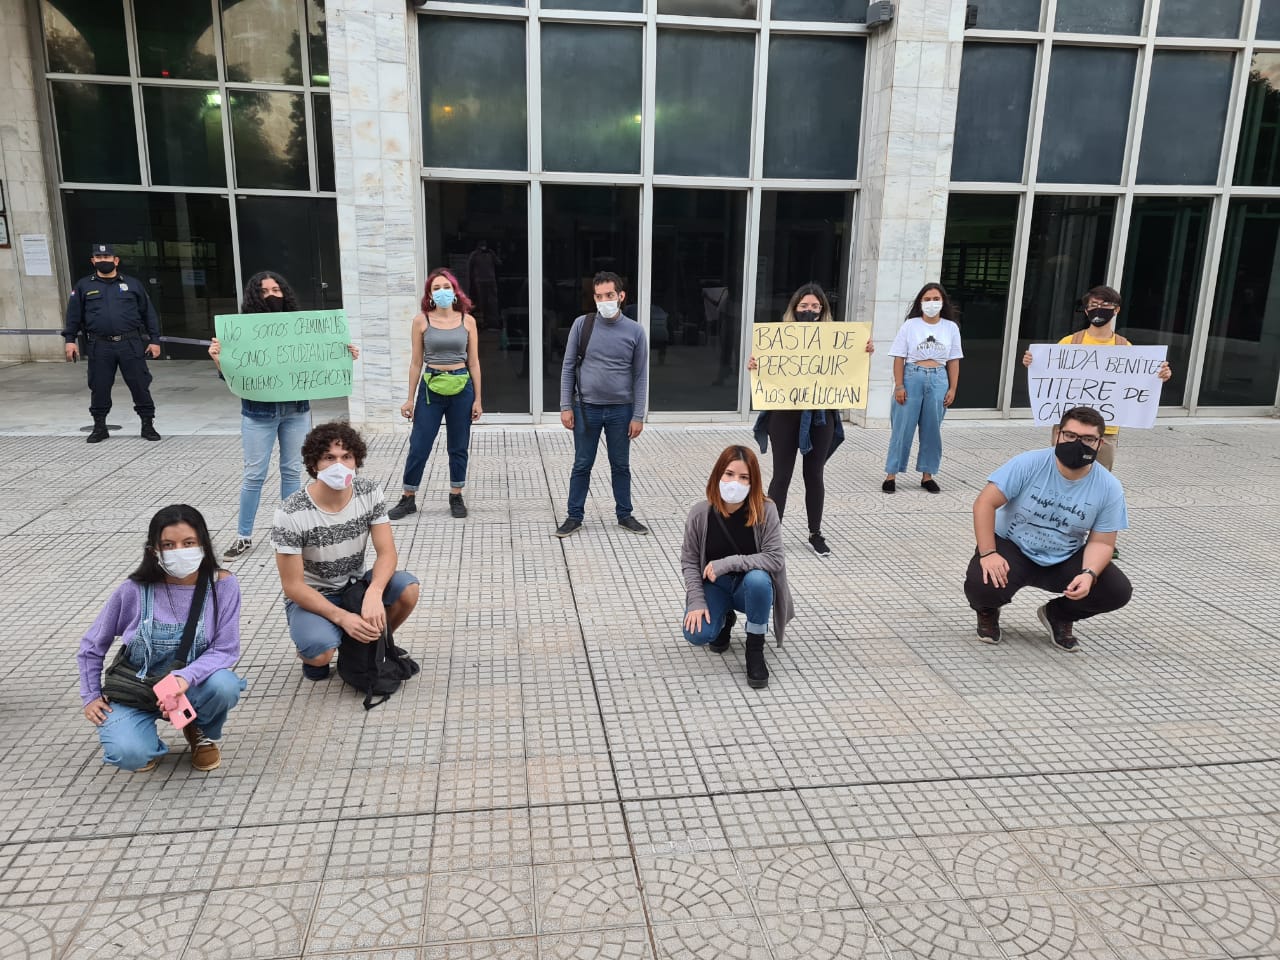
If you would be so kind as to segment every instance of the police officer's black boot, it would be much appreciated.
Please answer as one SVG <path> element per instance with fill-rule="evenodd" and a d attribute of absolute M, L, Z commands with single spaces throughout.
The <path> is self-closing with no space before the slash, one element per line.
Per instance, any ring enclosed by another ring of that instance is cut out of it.
<path fill-rule="evenodd" d="M 109 430 L 108 430 L 105 417 L 98 417 L 94 416 L 94 426 L 87 438 L 87 443 L 97 443 L 109 438 Z"/>
<path fill-rule="evenodd" d="M 158 441 L 162 439 L 160 434 L 156 431 L 152 418 L 142 418 L 142 424 L 140 433 L 141 437 L 149 441 Z"/>

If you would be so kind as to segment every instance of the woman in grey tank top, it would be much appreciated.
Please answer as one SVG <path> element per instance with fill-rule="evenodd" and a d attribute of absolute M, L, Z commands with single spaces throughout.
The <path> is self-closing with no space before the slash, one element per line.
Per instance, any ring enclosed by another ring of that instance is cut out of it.
<path fill-rule="evenodd" d="M 449 506 L 452 517 L 465 518 L 468 512 L 461 492 L 466 481 L 471 423 L 482 417 L 481 378 L 475 319 L 470 313 L 473 306 L 449 269 L 438 268 L 429 274 L 420 312 L 413 320 L 411 328 L 412 359 L 410 364 L 408 400 L 400 407 L 401 416 L 413 421 L 409 449 L 403 476 L 403 496 L 387 513 L 394 521 L 416 512 L 416 495 L 429 455 L 441 427 L 445 424 L 451 488 Z"/>

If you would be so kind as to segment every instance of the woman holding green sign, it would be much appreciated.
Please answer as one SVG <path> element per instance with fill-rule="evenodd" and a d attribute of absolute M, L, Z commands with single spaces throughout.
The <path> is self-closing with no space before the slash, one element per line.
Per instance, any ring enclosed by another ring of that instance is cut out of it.
<path fill-rule="evenodd" d="M 412 356 L 409 374 L 409 399 L 399 408 L 403 417 L 412 421 L 409 451 L 403 476 L 403 496 L 387 513 L 394 521 L 416 512 L 416 495 L 429 456 L 443 421 L 445 425 L 451 487 L 448 506 L 454 519 L 468 516 L 462 492 L 466 479 L 471 424 L 482 416 L 481 379 L 475 318 L 470 314 L 472 304 L 449 269 L 438 268 L 429 274 L 420 312 L 411 323 Z"/>
<path fill-rule="evenodd" d="M 277 402 L 241 399 L 241 431 L 244 462 L 236 538 L 224 553 L 224 559 L 236 558 L 251 549 L 253 526 L 260 501 L 262 487 L 269 469 L 272 451 L 278 440 L 280 455 L 281 500 L 286 499 L 301 487 L 302 469 L 302 443 L 311 426 L 310 406 L 307 400 Z M 241 314 L 293 312 L 300 309 L 290 285 L 282 276 L 271 271 L 263 271 L 252 276 L 245 287 Z M 221 375 L 221 343 L 214 337 L 208 351 Z M 352 344 L 347 344 L 353 360 L 359 357 L 359 348 Z"/>

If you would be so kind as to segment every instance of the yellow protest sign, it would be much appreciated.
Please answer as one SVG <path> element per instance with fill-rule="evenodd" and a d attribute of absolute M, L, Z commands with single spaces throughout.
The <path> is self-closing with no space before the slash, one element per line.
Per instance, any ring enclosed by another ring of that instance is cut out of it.
<path fill-rule="evenodd" d="M 871 332 L 870 323 L 793 322 L 789 323 L 758 323 L 753 326 L 751 353 L 758 364 L 751 376 L 751 401 L 754 410 L 783 410 L 865 408 L 870 361 L 866 348 Z"/>

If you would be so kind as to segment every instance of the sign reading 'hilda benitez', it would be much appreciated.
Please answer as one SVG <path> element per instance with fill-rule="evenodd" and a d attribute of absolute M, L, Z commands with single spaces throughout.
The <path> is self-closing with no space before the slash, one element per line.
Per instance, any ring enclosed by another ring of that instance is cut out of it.
<path fill-rule="evenodd" d="M 1037 424 L 1056 425 L 1065 411 L 1078 406 L 1091 407 L 1100 413 L 1109 426 L 1152 428 L 1158 411 L 1162 383 L 1158 375 L 1166 358 L 1167 346 L 1093 346 L 1070 344 L 1032 344 L 1029 349 L 1033 358 L 1028 370 L 1028 386 L 1032 410 Z"/>
<path fill-rule="evenodd" d="M 870 355 L 865 352 L 872 326 L 868 323 L 792 322 L 788 323 L 758 323 L 753 326 L 751 353 L 757 361 L 757 369 L 751 373 L 751 401 L 754 410 L 787 410 L 865 408 Z"/>
<path fill-rule="evenodd" d="M 220 344 L 220 361 L 222 373 L 231 392 L 244 399 L 263 401 L 315 400 L 350 396 L 352 391 L 352 358 L 347 346 L 351 341 L 348 323 L 342 309 L 215 316 L 215 328 Z"/>

